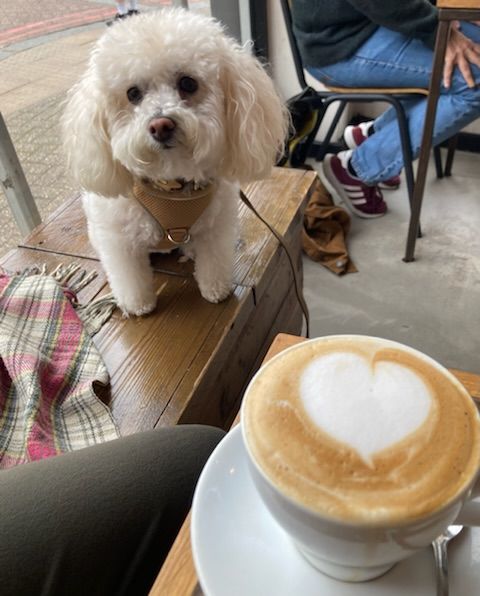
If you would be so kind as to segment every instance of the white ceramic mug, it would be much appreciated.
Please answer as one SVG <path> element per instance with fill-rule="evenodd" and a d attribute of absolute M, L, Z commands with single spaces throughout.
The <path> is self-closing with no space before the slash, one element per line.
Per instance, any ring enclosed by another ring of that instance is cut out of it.
<path fill-rule="evenodd" d="M 330 339 L 321 338 L 293 346 L 278 355 L 263 367 L 252 380 L 247 389 L 242 405 L 242 434 L 247 453 L 250 472 L 255 485 L 264 503 L 275 519 L 291 537 L 300 551 L 309 562 L 324 573 L 337 579 L 348 581 L 365 581 L 379 576 L 387 571 L 397 562 L 426 547 L 451 524 L 480 525 L 480 501 L 473 501 L 474 497 L 480 496 L 480 460 L 475 472 L 470 477 L 467 484 L 451 499 L 433 511 L 414 519 L 398 520 L 394 523 L 343 520 L 312 509 L 286 494 L 260 465 L 251 448 L 245 422 L 245 411 L 252 393 L 252 388 L 276 362 L 286 361 L 287 354 L 294 350 L 303 350 L 311 343 Z M 466 391 L 449 371 L 428 357 L 408 347 L 381 339 L 388 346 L 398 347 L 427 363 L 469 397 Z M 474 407 L 468 414 L 474 426 L 480 428 L 480 417 Z M 335 336 L 352 338 L 361 341 L 369 339 L 358 336 Z M 264 389 L 268 390 L 268 383 Z"/>

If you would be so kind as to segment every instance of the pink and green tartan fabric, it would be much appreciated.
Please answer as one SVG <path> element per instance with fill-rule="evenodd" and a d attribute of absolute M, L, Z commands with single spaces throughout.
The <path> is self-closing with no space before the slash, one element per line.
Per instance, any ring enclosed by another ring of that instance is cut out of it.
<path fill-rule="evenodd" d="M 95 382 L 107 384 L 109 379 L 107 370 L 71 299 L 75 295 L 63 289 L 50 275 L 5 275 L 0 272 L 0 468 L 7 468 L 117 438 L 118 432 L 110 410 L 94 393 L 93 386 Z"/>

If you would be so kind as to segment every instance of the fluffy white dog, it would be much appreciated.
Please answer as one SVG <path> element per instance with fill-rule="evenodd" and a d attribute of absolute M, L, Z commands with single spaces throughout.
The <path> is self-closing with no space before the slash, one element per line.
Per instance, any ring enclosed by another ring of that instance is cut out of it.
<path fill-rule="evenodd" d="M 89 237 L 101 260 L 117 303 L 125 314 L 142 315 L 155 309 L 156 301 L 149 255 L 154 249 L 169 250 L 179 245 L 185 254 L 195 261 L 195 276 L 202 296 L 210 302 L 222 301 L 231 293 L 239 184 L 268 175 L 285 138 L 286 128 L 285 110 L 267 74 L 248 49 L 240 46 L 224 34 L 222 27 L 215 20 L 181 9 L 166 9 L 129 18 L 114 25 L 99 39 L 92 53 L 87 71 L 70 92 L 62 122 L 68 161 L 76 181 L 84 190 L 83 203 L 88 221 Z"/>

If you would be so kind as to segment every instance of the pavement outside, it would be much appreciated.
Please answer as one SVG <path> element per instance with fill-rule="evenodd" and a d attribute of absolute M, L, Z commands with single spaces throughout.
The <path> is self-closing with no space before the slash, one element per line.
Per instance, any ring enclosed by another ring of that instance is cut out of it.
<path fill-rule="evenodd" d="M 43 220 L 66 199 L 78 190 L 69 179 L 61 146 L 59 121 L 66 92 L 84 71 L 92 45 L 105 29 L 106 25 L 116 14 L 115 2 L 111 0 L 43 0 L 37 3 L 30 0 L 0 0 L 0 109 Z M 4 194 L 0 188 L 0 255 L 15 247 L 21 239 L 21 235 L 12 216 Z M 140 11 L 154 10 L 172 3 L 168 0 L 140 0 L 138 6 Z M 189 0 L 190 10 L 209 12 L 209 0 Z"/>

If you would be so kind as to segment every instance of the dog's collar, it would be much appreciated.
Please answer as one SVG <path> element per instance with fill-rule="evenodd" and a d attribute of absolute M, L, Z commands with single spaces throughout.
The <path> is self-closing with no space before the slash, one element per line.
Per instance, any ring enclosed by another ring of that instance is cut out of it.
<path fill-rule="evenodd" d="M 190 229 L 201 216 L 210 203 L 216 188 L 216 182 L 209 182 L 203 186 L 192 181 L 178 180 L 161 180 L 153 181 L 146 179 L 134 179 L 133 196 L 155 220 L 160 226 L 163 232 L 163 238 L 155 248 L 157 250 L 169 250 L 188 243 L 190 239 Z"/>

